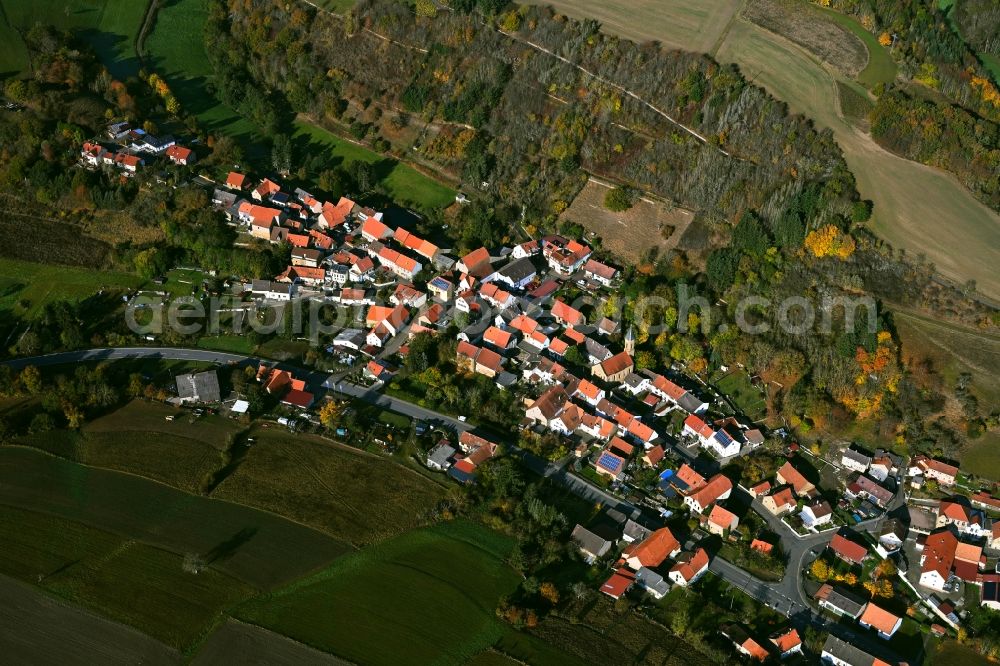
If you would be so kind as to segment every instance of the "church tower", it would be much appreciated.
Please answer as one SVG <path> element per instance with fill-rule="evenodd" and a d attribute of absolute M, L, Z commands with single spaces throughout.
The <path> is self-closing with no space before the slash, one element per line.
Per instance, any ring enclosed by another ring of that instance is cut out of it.
<path fill-rule="evenodd" d="M 625 336 L 624 344 L 625 348 L 625 352 L 630 356 L 634 357 L 635 353 L 635 338 L 631 324 Z"/>

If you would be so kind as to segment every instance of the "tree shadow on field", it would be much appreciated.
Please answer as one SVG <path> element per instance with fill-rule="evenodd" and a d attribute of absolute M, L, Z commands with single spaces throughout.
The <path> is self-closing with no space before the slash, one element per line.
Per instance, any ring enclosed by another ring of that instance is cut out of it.
<path fill-rule="evenodd" d="M 249 542 L 258 533 L 258 528 L 254 527 L 246 527 L 237 532 L 235 535 L 217 545 L 205 554 L 205 558 L 206 564 L 210 565 L 217 562 L 223 562 L 234 556 L 242 546 Z"/>

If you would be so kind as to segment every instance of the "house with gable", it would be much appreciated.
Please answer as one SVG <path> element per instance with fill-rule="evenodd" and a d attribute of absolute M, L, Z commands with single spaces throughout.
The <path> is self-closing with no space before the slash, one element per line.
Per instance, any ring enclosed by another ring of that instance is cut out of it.
<path fill-rule="evenodd" d="M 702 513 L 715 502 L 726 499 L 730 496 L 733 488 L 732 480 L 720 473 L 712 477 L 702 486 L 684 497 L 684 504 L 688 506 L 692 513 Z"/>
<path fill-rule="evenodd" d="M 646 538 L 640 541 L 633 541 L 623 551 L 622 556 L 628 567 L 637 572 L 641 567 L 655 568 L 661 565 L 667 558 L 676 556 L 681 550 L 681 545 L 667 526 L 654 531 Z"/>
<path fill-rule="evenodd" d="M 694 552 L 684 553 L 676 558 L 676 563 L 670 570 L 668 574 L 669 579 L 676 585 L 683 587 L 689 586 L 698 580 L 708 571 L 709 561 L 708 553 L 702 548 L 697 548 Z"/>

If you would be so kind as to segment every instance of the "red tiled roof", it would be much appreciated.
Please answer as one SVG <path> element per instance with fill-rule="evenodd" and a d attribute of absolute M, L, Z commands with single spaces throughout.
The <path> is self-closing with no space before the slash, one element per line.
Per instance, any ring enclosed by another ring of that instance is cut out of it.
<path fill-rule="evenodd" d="M 614 437 L 609 444 L 609 448 L 618 452 L 623 456 L 631 456 L 634 450 L 634 447 L 623 440 L 619 437 Z"/>
<path fill-rule="evenodd" d="M 583 315 L 577 310 L 557 298 L 553 303 L 551 310 L 552 316 L 561 322 L 568 324 L 581 324 L 585 322 Z"/>
<path fill-rule="evenodd" d="M 596 275 L 607 280 L 612 280 L 617 272 L 617 270 L 593 259 L 591 259 L 583 266 L 583 270 L 588 273 Z"/>
<path fill-rule="evenodd" d="M 734 522 L 737 518 L 735 514 L 717 504 L 713 506 L 713 507 L 708 517 L 708 521 L 721 528 L 731 528 Z"/>
<path fill-rule="evenodd" d="M 834 536 L 829 545 L 832 551 L 843 559 L 857 564 L 861 564 L 867 555 L 867 549 L 866 547 L 847 538 L 839 532 Z"/>
<path fill-rule="evenodd" d="M 620 373 L 630 368 L 635 366 L 631 357 L 628 353 L 623 351 L 602 362 L 600 365 L 605 376 L 609 377 Z"/>
<path fill-rule="evenodd" d="M 226 183 L 227 187 L 238 189 L 242 189 L 245 183 L 246 175 L 235 172 L 229 172 Z"/>
<path fill-rule="evenodd" d="M 802 642 L 796 629 L 793 628 L 780 635 L 770 638 L 771 642 L 775 644 L 779 651 L 783 654 L 802 644 Z"/>
<path fill-rule="evenodd" d="M 614 598 L 620 598 L 633 583 L 636 575 L 624 568 L 620 568 L 601 586 L 600 591 Z"/>
<path fill-rule="evenodd" d="M 698 505 L 704 508 L 721 498 L 724 495 L 732 490 L 732 483 L 730 479 L 722 474 L 716 474 L 701 488 L 690 495 Z"/>
<path fill-rule="evenodd" d="M 193 153 L 191 149 L 174 144 L 166 149 L 165 153 L 167 157 L 175 161 L 185 161 L 189 159 Z"/>
<path fill-rule="evenodd" d="M 637 558 L 642 566 L 651 567 L 659 566 L 670 554 L 680 548 L 680 544 L 668 528 L 664 527 L 655 531 L 648 537 L 640 542 L 634 542 L 625 548 L 623 555 L 628 559 Z"/>
<path fill-rule="evenodd" d="M 791 463 L 787 461 L 777 472 L 783 482 L 792 485 L 797 494 L 802 494 L 814 486 L 799 471 L 793 467 Z"/>
<path fill-rule="evenodd" d="M 896 624 L 901 619 L 887 610 L 881 608 L 873 603 L 869 602 L 859 619 L 859 622 L 870 626 L 885 634 L 891 634 Z"/>
<path fill-rule="evenodd" d="M 696 415 L 692 414 L 684 420 L 684 426 L 694 431 L 699 436 L 706 439 L 712 436 L 714 433 L 713 429 L 702 419 Z"/>
<path fill-rule="evenodd" d="M 345 197 L 341 197 L 336 205 L 329 202 L 324 203 L 320 216 L 328 226 L 335 227 L 344 223 L 355 206 L 355 202 Z"/>
<path fill-rule="evenodd" d="M 709 558 L 707 552 L 702 548 L 698 548 L 694 553 L 686 554 L 678 559 L 678 563 L 671 568 L 671 573 L 678 572 L 685 581 L 691 581 L 709 562 Z"/>
<path fill-rule="evenodd" d="M 706 481 L 706 479 L 698 473 L 685 462 L 677 471 L 675 475 L 678 479 L 688 486 L 689 489 L 695 489 L 704 485 Z"/>
<path fill-rule="evenodd" d="M 644 457 L 648 462 L 651 465 L 655 466 L 664 458 L 665 452 L 662 446 L 657 445 L 647 451 Z"/>
<path fill-rule="evenodd" d="M 280 192 L 280 185 L 270 180 L 265 178 L 258 186 L 255 191 L 262 197 L 266 197 L 274 194 Z"/>
<path fill-rule="evenodd" d="M 379 220 L 373 217 L 368 217 L 363 223 L 361 229 L 361 234 L 367 238 L 378 239 L 387 237 L 392 233 L 391 229 Z"/>

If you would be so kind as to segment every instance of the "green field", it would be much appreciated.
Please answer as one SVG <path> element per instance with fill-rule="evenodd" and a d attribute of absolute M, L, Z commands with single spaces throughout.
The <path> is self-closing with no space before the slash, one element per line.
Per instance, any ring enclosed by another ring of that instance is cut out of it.
<path fill-rule="evenodd" d="M 228 134 L 248 147 L 257 144 L 259 137 L 254 126 L 229 107 L 219 102 L 206 89 L 212 70 L 203 45 L 203 26 L 208 14 L 205 0 L 179 0 L 165 4 L 159 11 L 154 29 L 146 40 L 145 46 L 150 68 L 165 78 L 184 109 L 198 117 L 200 123 L 207 132 Z M 263 156 L 263 148 L 249 155 Z"/>
<path fill-rule="evenodd" d="M 216 336 L 204 336 L 198 339 L 198 347 L 204 349 L 247 355 L 255 354 L 256 346 L 247 336 L 227 335 L 218 335 Z"/>
<path fill-rule="evenodd" d="M 377 173 L 384 164 L 385 171 L 382 182 L 387 194 L 392 200 L 401 205 L 413 205 L 421 209 L 443 208 L 454 202 L 456 191 L 422 174 L 411 166 L 383 157 L 362 146 L 350 142 L 314 125 L 301 122 L 297 122 L 294 136 L 300 151 L 304 150 L 309 152 L 324 151 L 332 157 L 346 162 L 359 161 L 375 164 Z"/>
<path fill-rule="evenodd" d="M 92 296 L 102 289 L 134 289 L 141 283 L 141 279 L 134 275 L 120 272 L 100 271 L 56 265 L 50 265 L 0 258 L 0 312 L 12 309 L 19 315 L 33 316 L 47 303 L 58 300 L 79 300 Z M 17 304 L 22 300 L 28 301 L 27 310 Z"/>
<path fill-rule="evenodd" d="M 423 663 L 458 664 L 478 654 L 501 638 L 509 629 L 495 618 L 494 610 L 500 597 L 513 591 L 520 577 L 502 562 L 512 544 L 509 540 L 470 523 L 447 523 L 409 533 L 338 560 L 327 569 L 259 601 L 252 601 L 234 611 L 238 618 L 277 631 L 309 645 L 359 663 L 374 664 Z"/>
<path fill-rule="evenodd" d="M 5 19 L 0 26 L 0 35 L 5 38 L 3 54 L 0 58 L 0 72 L 23 69 L 27 63 L 25 46 L 17 31 L 26 31 L 37 23 L 51 24 L 61 29 L 79 31 L 79 35 L 89 43 L 114 76 L 120 78 L 138 74 L 139 64 L 134 49 L 135 41 L 148 5 L 142 0 L 0 0 Z"/>
<path fill-rule="evenodd" d="M 256 440 L 241 465 L 213 492 L 213 496 L 270 511 L 324 531 L 339 539 L 358 545 L 374 543 L 425 523 L 423 514 L 434 506 L 444 493 L 442 488 L 426 478 L 386 459 L 336 445 L 315 436 L 294 435 L 283 429 L 259 427 L 249 433 Z"/>
<path fill-rule="evenodd" d="M 195 419 L 186 411 L 158 403 L 135 401 L 126 407 L 86 425 L 76 443 L 76 460 L 88 465 L 118 470 L 141 475 L 189 492 L 200 493 L 213 473 L 224 464 L 223 453 L 237 433 L 244 429 L 235 421 L 219 416 L 206 415 Z M 166 421 L 165 416 L 174 416 L 174 420 Z"/>
<path fill-rule="evenodd" d="M 212 568 L 260 589 L 269 589 L 310 572 L 350 549 L 347 544 L 279 517 L 249 508 L 190 494 L 132 475 L 88 467 L 26 448 L 1 448 L 0 453 L 0 504 L 46 514 L 55 518 L 85 525 L 177 553 L 194 553 L 211 562 Z"/>
<path fill-rule="evenodd" d="M 0 527 L 4 535 L 4 546 L 0 551 L 0 571 L 40 586 L 53 593 L 138 629 L 172 647 L 183 649 L 209 629 L 223 610 L 256 594 L 253 588 L 217 570 L 207 569 L 196 574 L 185 572 L 183 555 L 152 547 L 108 532 L 40 513 L 0 506 Z"/>
<path fill-rule="evenodd" d="M 807 3 L 809 8 L 819 12 L 826 18 L 846 28 L 863 42 L 868 52 L 869 58 L 867 65 L 858 75 L 858 81 L 867 87 L 871 88 L 879 84 L 888 84 L 895 79 L 897 67 L 886 48 L 882 46 L 874 35 L 863 27 L 856 19 L 826 7 L 818 6 L 808 0 L 801 0 L 803 4 Z"/>

